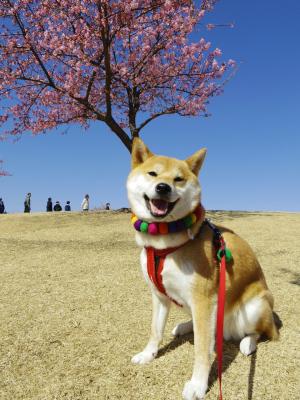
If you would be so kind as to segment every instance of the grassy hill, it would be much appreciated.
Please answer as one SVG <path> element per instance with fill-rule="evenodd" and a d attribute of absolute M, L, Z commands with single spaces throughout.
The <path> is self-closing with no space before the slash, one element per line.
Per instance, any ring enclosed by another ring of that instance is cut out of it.
<path fill-rule="evenodd" d="M 164 343 L 157 359 L 147 366 L 135 366 L 130 363 L 131 356 L 142 349 L 148 338 L 151 314 L 150 293 L 143 280 L 139 265 L 139 250 L 134 243 L 134 233 L 129 221 L 129 214 L 101 213 L 21 214 L 0 216 L 0 317 L 0 399 L 7 400 L 151 400 L 180 400 L 184 382 L 190 378 L 193 361 L 193 335 L 188 335 L 181 339 L 172 340 L 171 331 L 176 323 L 187 319 L 180 309 L 173 308 L 167 325 Z M 261 342 L 256 353 L 247 358 L 240 354 L 236 343 L 225 343 L 224 356 L 225 370 L 223 378 L 225 400 L 263 400 L 273 399 L 290 400 L 299 398 L 299 306 L 295 299 L 299 297 L 300 276 L 299 263 L 299 246 L 300 214 L 216 212 L 209 215 L 215 222 L 219 222 L 233 229 L 252 245 L 264 269 L 269 286 L 275 297 L 275 309 L 283 323 L 280 342 Z M 215 364 L 210 377 L 211 386 L 206 399 L 217 399 L 218 387 Z"/>

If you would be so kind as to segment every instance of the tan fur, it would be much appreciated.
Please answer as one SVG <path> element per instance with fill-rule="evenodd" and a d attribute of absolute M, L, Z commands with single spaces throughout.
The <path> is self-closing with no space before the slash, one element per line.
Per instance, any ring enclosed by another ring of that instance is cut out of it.
<path fill-rule="evenodd" d="M 192 228 L 190 233 L 186 232 L 154 236 L 138 232 L 136 234 L 137 243 L 141 246 L 151 246 L 158 249 L 172 247 L 186 243 L 185 245 L 167 257 L 163 274 L 163 280 L 166 290 L 182 304 L 187 312 L 192 316 L 194 335 L 195 359 L 192 379 L 186 383 L 182 397 L 187 400 L 202 399 L 205 394 L 214 344 L 216 303 L 218 284 L 218 264 L 216 260 L 211 230 L 206 225 L 201 227 L 201 220 Z M 242 339 L 247 335 L 248 339 L 241 341 L 241 351 L 248 355 L 255 348 L 257 338 L 263 334 L 270 339 L 277 339 L 278 333 L 273 317 L 273 297 L 268 288 L 260 265 L 249 245 L 235 233 L 223 227 L 219 227 L 227 245 L 233 256 L 233 261 L 227 265 L 226 284 L 226 299 L 224 329 L 224 336 Z M 134 191 L 138 190 L 153 193 L 153 187 L 161 182 L 171 185 L 173 197 L 179 196 L 178 202 L 171 213 L 162 220 L 167 222 L 184 217 L 196 207 L 201 197 L 201 191 L 197 176 L 207 151 L 203 148 L 185 161 L 153 155 L 139 138 L 133 143 L 133 169 L 129 176 L 127 185 L 130 203 L 138 217 L 151 221 L 156 220 L 148 215 L 142 200 Z M 134 363 L 150 362 L 156 355 L 161 342 L 170 304 L 170 300 L 158 292 L 145 273 L 146 266 L 145 255 L 142 251 L 142 268 L 152 291 L 153 299 L 153 315 L 150 339 L 145 349 L 133 358 Z M 149 177 L 149 171 L 156 171 L 157 177 Z M 184 178 L 181 182 L 174 181 L 177 176 Z M 195 235 L 195 240 L 188 240 L 191 233 Z M 185 329 L 192 325 L 186 324 Z"/>

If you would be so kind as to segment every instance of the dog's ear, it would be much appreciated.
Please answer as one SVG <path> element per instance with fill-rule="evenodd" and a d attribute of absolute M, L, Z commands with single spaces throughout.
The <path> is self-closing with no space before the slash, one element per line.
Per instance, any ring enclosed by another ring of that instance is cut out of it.
<path fill-rule="evenodd" d="M 153 153 L 151 152 L 140 138 L 134 138 L 132 145 L 132 160 L 131 164 L 133 169 L 138 166 L 144 162 L 149 158 L 153 156 Z"/>
<path fill-rule="evenodd" d="M 197 177 L 204 161 L 206 154 L 207 151 L 206 148 L 202 148 L 191 156 L 185 160 L 189 167 L 192 172 L 193 172 Z"/>

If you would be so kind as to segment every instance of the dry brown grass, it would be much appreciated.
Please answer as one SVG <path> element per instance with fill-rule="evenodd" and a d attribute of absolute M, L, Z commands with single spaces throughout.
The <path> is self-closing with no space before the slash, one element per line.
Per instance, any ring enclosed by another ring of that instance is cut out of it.
<path fill-rule="evenodd" d="M 175 307 L 170 316 L 163 345 L 158 357 L 151 365 L 134 367 L 130 362 L 131 356 L 142 349 L 147 340 L 151 313 L 150 294 L 143 280 L 139 265 L 139 251 L 135 245 L 128 214 L 103 213 L 77 213 L 18 215 L 5 215 L 0 218 L 0 243 L 1 247 L 0 270 L 1 287 L 0 292 L 0 337 L 0 398 L 4 400 L 81 400 L 124 399 L 133 400 L 164 399 L 169 400 L 180 399 L 184 383 L 191 375 L 193 359 L 193 339 L 192 335 L 174 341 L 169 333 L 175 324 L 187 318 Z M 300 277 L 299 266 L 299 244 L 300 214 L 276 213 L 215 213 L 213 219 L 234 229 L 250 242 L 263 266 L 270 287 L 275 297 L 275 309 L 283 323 L 280 342 L 260 342 L 257 353 L 247 358 L 238 353 L 238 346 L 233 343 L 225 344 L 224 396 L 226 400 L 265 400 L 272 399 L 291 400 L 299 398 L 299 305 L 296 300 L 299 296 Z M 217 399 L 216 369 L 213 365 L 207 400 Z"/>

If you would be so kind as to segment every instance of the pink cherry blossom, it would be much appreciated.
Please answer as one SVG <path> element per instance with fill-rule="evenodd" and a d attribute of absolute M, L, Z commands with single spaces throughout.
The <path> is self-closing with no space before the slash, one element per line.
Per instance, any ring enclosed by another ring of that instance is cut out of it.
<path fill-rule="evenodd" d="M 220 49 L 211 49 L 211 43 L 200 37 L 191 42 L 190 35 L 213 7 L 216 0 L 204 0 L 195 3 L 189 0 L 61 0 L 53 5 L 53 0 L 1 0 L 0 15 L 0 101 L 1 109 L 0 124 L 7 128 L 3 135 L 21 135 L 28 131 L 38 134 L 71 122 L 76 122 L 87 128 L 91 121 L 101 121 L 108 125 L 130 151 L 133 137 L 139 136 L 141 129 L 163 114 L 177 114 L 185 116 L 208 115 L 207 106 L 209 97 L 222 93 L 227 67 L 234 66 L 234 62 L 217 61 L 223 55 Z"/>

